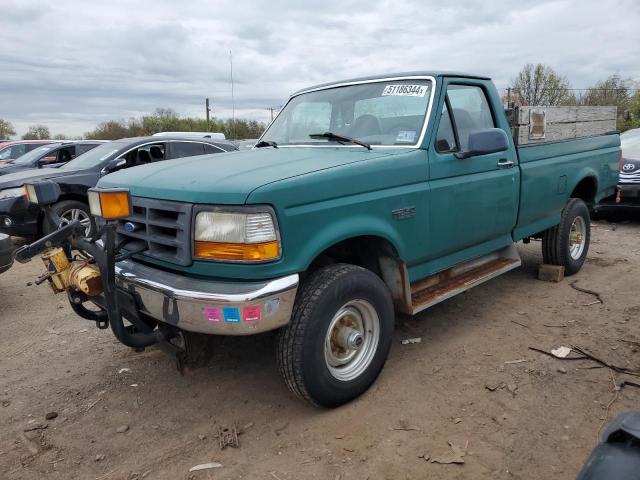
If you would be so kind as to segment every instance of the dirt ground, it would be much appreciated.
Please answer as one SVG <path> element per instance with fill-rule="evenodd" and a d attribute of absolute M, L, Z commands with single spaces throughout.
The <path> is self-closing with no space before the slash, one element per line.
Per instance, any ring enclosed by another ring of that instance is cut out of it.
<path fill-rule="evenodd" d="M 628 387 L 616 393 L 611 372 L 588 361 L 560 361 L 527 349 L 533 346 L 547 351 L 560 345 L 577 345 L 618 366 L 640 369 L 639 323 L 640 222 L 614 224 L 603 221 L 595 223 L 588 261 L 579 274 L 556 285 L 535 279 L 541 260 L 539 242 L 519 246 L 525 266 L 433 308 L 418 317 L 399 319 L 390 357 L 377 383 L 359 400 L 332 411 L 315 409 L 290 395 L 276 369 L 274 335 L 225 339 L 209 366 L 182 378 L 170 357 L 156 349 L 137 354 L 117 342 L 111 334 L 74 315 L 63 296 L 54 296 L 47 287 L 31 284 L 42 269 L 39 261 L 17 266 L 0 277 L 0 479 L 276 479 L 490 479 L 574 478 L 594 445 L 604 421 L 625 410 L 640 408 L 640 390 Z M 217 434 L 218 426 L 243 426 L 239 448 L 219 449 Z M 422 457 L 443 459 L 452 452 L 448 442 L 466 451 L 463 464 L 430 463 Z M 599 291 L 605 304 L 593 304 L 594 297 L 570 287 L 575 279 L 579 287 Z M 191 466 L 218 461 L 223 467 L 190 473 Z M 421 336 L 421 343 L 402 345 L 400 340 Z M 47 412 L 57 412 L 57 418 L 45 420 Z"/>

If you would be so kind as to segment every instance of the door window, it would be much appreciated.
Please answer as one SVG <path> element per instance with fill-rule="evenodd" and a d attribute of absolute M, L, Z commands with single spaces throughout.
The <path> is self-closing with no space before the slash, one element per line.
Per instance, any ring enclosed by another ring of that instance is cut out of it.
<path fill-rule="evenodd" d="M 483 89 L 477 86 L 465 85 L 452 85 L 447 86 L 447 95 L 459 143 L 460 150 L 464 151 L 468 149 L 468 144 L 469 134 L 474 131 L 483 129 L 494 128 L 495 124 L 493 118 L 490 107 Z"/>
<path fill-rule="evenodd" d="M 209 144 L 203 144 L 204 148 L 206 154 L 219 153 L 225 150 L 222 150 L 219 148 Z"/>
<path fill-rule="evenodd" d="M 75 157 L 81 155 L 98 146 L 100 144 L 80 144 L 76 145 L 76 153 Z"/>
<path fill-rule="evenodd" d="M 26 153 L 26 144 L 19 144 L 8 147 L 4 149 L 0 152 L 0 160 L 4 160 L 15 159 Z"/>
<path fill-rule="evenodd" d="M 57 162 L 60 163 L 65 163 L 69 161 L 73 158 L 75 157 L 75 147 L 73 146 L 69 146 L 71 147 L 66 147 L 61 149 L 58 151 L 58 155 Z"/>
<path fill-rule="evenodd" d="M 173 158 L 180 158 L 201 155 L 205 153 L 203 143 L 187 142 L 172 142 L 173 152 Z"/>
<path fill-rule="evenodd" d="M 61 148 L 56 151 L 51 152 L 40 159 L 40 164 L 54 164 L 65 163 L 69 161 L 74 157 L 75 147 L 71 146 L 67 147 Z"/>
<path fill-rule="evenodd" d="M 452 122 L 446 102 L 444 103 L 436 139 L 436 150 L 440 153 L 451 152 L 457 150 L 457 143 Z"/>
<path fill-rule="evenodd" d="M 126 161 L 120 168 L 127 168 L 135 166 L 144 165 L 154 162 L 166 159 L 166 149 L 164 143 L 160 143 L 156 144 L 146 145 L 128 152 L 124 158 Z"/>

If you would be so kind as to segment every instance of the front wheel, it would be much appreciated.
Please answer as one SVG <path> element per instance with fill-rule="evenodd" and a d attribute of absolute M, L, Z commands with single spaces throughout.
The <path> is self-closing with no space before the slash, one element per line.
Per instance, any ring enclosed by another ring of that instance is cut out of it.
<path fill-rule="evenodd" d="M 85 230 L 85 236 L 90 236 L 95 230 L 95 223 L 90 213 L 89 206 L 81 201 L 73 200 L 64 200 L 52 206 L 52 208 L 59 217 L 60 221 L 58 228 L 63 227 L 75 221 L 79 221 Z M 43 230 L 45 234 L 51 233 L 52 230 L 46 218 L 43 224 Z"/>
<path fill-rule="evenodd" d="M 586 259 L 590 242 L 590 220 L 589 209 L 583 200 L 576 198 L 571 198 L 563 210 L 559 224 L 543 232 L 542 243 L 543 263 L 564 266 L 566 276 L 570 276 L 578 272 Z"/>
<path fill-rule="evenodd" d="M 295 394 L 317 406 L 332 408 L 351 401 L 366 391 L 375 380 L 384 366 L 391 344 L 394 325 L 394 312 L 390 292 L 382 280 L 370 271 L 353 265 L 337 264 L 319 270 L 306 279 L 297 296 L 291 322 L 280 333 L 278 344 L 278 365 L 287 385 Z"/>

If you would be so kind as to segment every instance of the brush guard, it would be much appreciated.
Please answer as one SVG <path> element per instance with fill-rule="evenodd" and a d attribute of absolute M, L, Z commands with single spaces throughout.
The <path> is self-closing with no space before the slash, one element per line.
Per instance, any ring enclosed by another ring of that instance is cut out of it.
<path fill-rule="evenodd" d="M 106 222 L 93 237 L 84 237 L 84 227 L 77 220 L 56 230 L 36 242 L 17 249 L 14 255 L 17 262 L 25 263 L 35 256 L 55 247 L 62 247 L 69 261 L 73 260 L 72 250 L 78 250 L 86 255 L 87 263 L 96 264 L 101 275 L 103 293 L 96 296 L 88 296 L 80 291 L 66 289 L 72 309 L 81 317 L 94 322 L 98 328 L 105 329 L 110 326 L 117 339 L 125 345 L 138 350 L 167 341 L 177 335 L 178 330 L 174 327 L 145 318 L 141 318 L 135 305 L 135 299 L 124 291 L 119 291 L 116 285 L 115 264 L 140 252 L 120 252 L 124 244 L 116 244 L 116 223 Z M 59 217 L 48 207 L 44 207 L 47 221 L 56 228 L 59 224 Z M 83 304 L 90 302 L 98 306 L 100 310 L 90 310 Z M 41 282 L 47 279 L 51 280 L 51 275 L 47 273 Z M 131 325 L 125 325 L 124 318 L 129 321 Z"/>

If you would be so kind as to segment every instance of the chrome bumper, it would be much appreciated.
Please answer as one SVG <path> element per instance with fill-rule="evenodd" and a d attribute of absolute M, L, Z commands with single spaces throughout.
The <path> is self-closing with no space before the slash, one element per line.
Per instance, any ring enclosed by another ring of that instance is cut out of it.
<path fill-rule="evenodd" d="M 269 281 L 250 282 L 212 281 L 192 278 L 159 270 L 127 260 L 116 264 L 115 268 L 117 288 L 133 296 L 142 312 L 157 320 L 177 327 L 184 330 L 201 333 L 224 335 L 246 335 L 255 334 L 275 329 L 285 325 L 289 322 L 292 312 L 299 280 L 298 273 Z"/>

